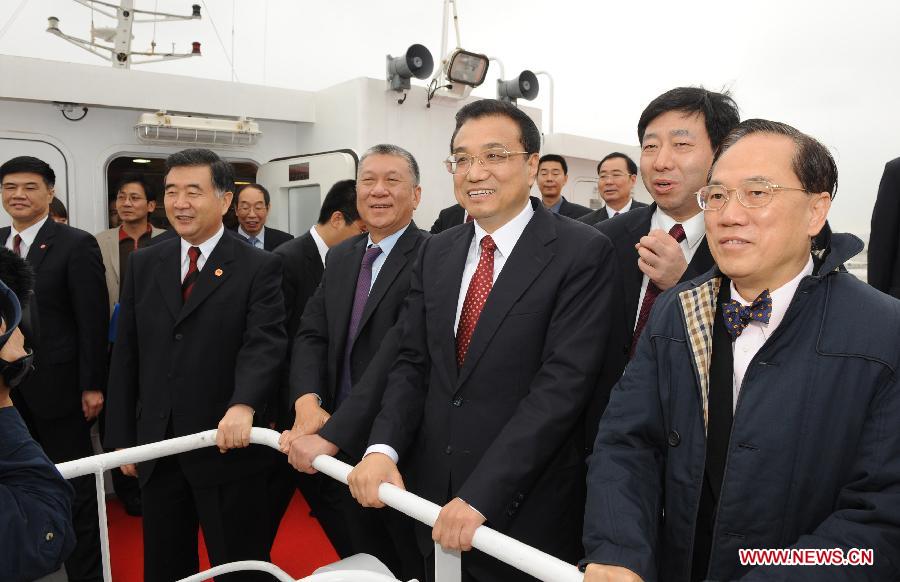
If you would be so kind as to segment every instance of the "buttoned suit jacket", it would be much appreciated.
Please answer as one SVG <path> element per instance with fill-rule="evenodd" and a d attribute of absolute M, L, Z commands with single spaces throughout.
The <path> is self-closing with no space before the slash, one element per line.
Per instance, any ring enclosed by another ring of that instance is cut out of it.
<path fill-rule="evenodd" d="M 577 219 L 579 221 L 590 225 L 594 225 L 609 218 L 608 210 L 606 205 L 601 208 L 591 212 Z M 632 205 L 629 211 L 648 206 L 647 204 L 636 200 L 632 200 Z"/>
<path fill-rule="evenodd" d="M 255 409 L 257 425 L 265 416 L 266 406 L 276 393 L 279 367 L 285 356 L 284 304 L 281 288 L 281 258 L 225 235 L 220 239 L 200 272 L 187 303 L 181 302 L 181 239 L 175 238 L 138 250 L 130 256 L 120 304 L 118 336 L 113 350 L 105 443 L 109 447 L 129 447 L 193 433 L 215 428 L 230 406 L 243 403 Z M 233 450 L 221 455 L 213 446 L 182 455 L 182 470 L 193 486 L 211 486 L 252 473 L 263 466 L 265 460 L 256 448 Z M 150 478 L 155 460 L 140 464 L 139 473 L 142 484 Z"/>
<path fill-rule="evenodd" d="M 110 316 L 119 298 L 121 274 L 120 269 L 120 251 L 119 226 L 100 232 L 95 235 L 99 246 L 105 270 L 105 276 L 109 299 Z M 166 232 L 151 225 L 151 238 L 156 237 Z"/>
<path fill-rule="evenodd" d="M 425 240 L 413 276 L 400 338 L 400 350 L 389 376 L 382 408 L 374 423 L 369 442 L 389 445 L 412 464 L 404 476 L 408 489 L 442 506 L 458 495 L 487 517 L 487 525 L 565 560 L 576 560 L 579 553 L 584 479 L 582 420 L 585 406 L 596 389 L 602 355 L 606 348 L 616 271 L 611 243 L 594 229 L 551 213 L 535 198 L 530 199 L 534 213 L 493 286 L 479 318 L 462 368 L 458 370 L 454 324 L 464 267 L 474 233 L 474 224 L 465 224 Z"/>
<path fill-rule="evenodd" d="M 881 291 L 900 299 L 900 157 L 887 163 L 880 184 L 871 220 L 871 228 L 868 249 L 868 283 Z"/>
<path fill-rule="evenodd" d="M 367 370 L 380 348 L 387 346 L 386 351 L 396 353 L 396 339 L 386 337 L 397 320 L 409 288 L 410 276 L 419 246 L 429 235 L 418 229 L 413 221 L 399 238 L 384 263 L 371 289 L 355 336 L 352 340 L 350 367 L 352 389 L 349 397 L 335 411 L 335 398 L 340 385 L 343 362 L 357 279 L 368 239 L 368 234 L 358 235 L 330 249 L 327 257 L 325 273 L 317 291 L 307 304 L 293 348 L 290 373 L 291 403 L 305 393 L 315 392 L 323 399 L 323 408 L 334 414 L 319 433 L 353 458 L 361 458 L 372 422 L 379 409 L 388 367 L 394 356 L 382 354 L 379 370 Z M 365 374 L 371 375 L 373 380 L 360 394 L 356 390 L 356 385 Z"/>
<path fill-rule="evenodd" d="M 438 217 L 430 230 L 431 234 L 436 234 L 443 231 L 463 223 L 465 219 L 465 211 L 459 203 L 452 206 L 441 210 Z"/>
<path fill-rule="evenodd" d="M 96 239 L 89 233 L 48 219 L 40 229 L 28 251 L 27 260 L 35 271 L 35 287 L 27 309 L 37 312 L 38 330 L 26 337 L 26 344 L 35 351 L 34 374 L 14 392 L 24 400 L 32 413 L 39 418 L 50 419 L 80 413 L 83 390 L 105 390 L 107 378 L 107 334 L 109 315 L 103 263 Z M 6 241 L 10 233 L 10 227 L 0 228 L 0 240 Z"/>

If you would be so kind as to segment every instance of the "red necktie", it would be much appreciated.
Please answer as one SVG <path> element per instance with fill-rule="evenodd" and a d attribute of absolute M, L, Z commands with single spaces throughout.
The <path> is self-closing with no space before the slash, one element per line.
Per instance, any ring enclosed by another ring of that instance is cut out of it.
<path fill-rule="evenodd" d="M 474 217 L 472 215 L 468 214 L 466 216 L 465 222 L 468 223 L 473 221 L 474 219 Z"/>
<path fill-rule="evenodd" d="M 648 281 L 647 287 L 639 313 L 629 353 L 629 360 L 633 357 L 640 335 L 647 322 L 653 305 L 661 290 L 652 281 Z M 679 243 L 683 241 L 686 237 L 684 229 L 681 224 L 676 223 L 669 231 L 669 235 L 673 237 Z"/>
<path fill-rule="evenodd" d="M 469 345 L 475 328 L 487 298 L 492 288 L 493 280 L 494 254 L 496 245 L 490 236 L 486 235 L 480 242 L 481 248 L 481 255 L 477 267 L 468 287 L 460 317 L 456 337 L 456 351 L 458 367 L 462 368 Z"/>
<path fill-rule="evenodd" d="M 193 289 L 197 279 L 199 276 L 199 271 L 197 262 L 201 252 L 199 248 L 193 246 L 188 249 L 189 265 L 187 273 L 182 283 L 182 290 L 183 302 L 186 303 Z"/>
<path fill-rule="evenodd" d="M 20 235 L 16 233 L 13 240 L 13 251 L 17 256 L 21 257 L 21 247 L 22 239 Z"/>

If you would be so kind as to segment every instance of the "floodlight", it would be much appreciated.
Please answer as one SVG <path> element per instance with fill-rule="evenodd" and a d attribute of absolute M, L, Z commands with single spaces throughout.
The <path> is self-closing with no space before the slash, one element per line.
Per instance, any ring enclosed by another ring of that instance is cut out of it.
<path fill-rule="evenodd" d="M 398 91 L 409 90 L 411 86 L 410 78 L 425 79 L 431 75 L 434 65 L 434 60 L 429 50 L 421 44 L 413 44 L 407 50 L 404 56 L 398 57 L 386 56 L 387 70 L 387 80 L 392 90 Z"/>
<path fill-rule="evenodd" d="M 497 99 L 507 102 L 515 104 L 516 100 L 520 98 L 532 100 L 538 95 L 539 89 L 539 84 L 536 76 L 531 70 L 525 70 L 515 78 L 508 80 L 497 79 Z"/>
<path fill-rule="evenodd" d="M 447 79 L 452 83 L 458 83 L 475 88 L 483 83 L 487 73 L 489 62 L 487 55 L 466 51 L 462 49 L 458 49 L 449 56 L 446 74 Z"/>

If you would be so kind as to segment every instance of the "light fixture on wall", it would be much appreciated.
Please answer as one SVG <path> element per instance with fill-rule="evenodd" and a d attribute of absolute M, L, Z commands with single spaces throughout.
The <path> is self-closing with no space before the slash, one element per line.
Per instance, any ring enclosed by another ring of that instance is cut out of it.
<path fill-rule="evenodd" d="M 135 129 L 138 140 L 147 143 L 172 143 L 232 147 L 250 147 L 257 143 L 262 134 L 256 122 L 244 117 L 236 119 L 222 119 L 169 114 L 165 111 L 141 114 Z"/>

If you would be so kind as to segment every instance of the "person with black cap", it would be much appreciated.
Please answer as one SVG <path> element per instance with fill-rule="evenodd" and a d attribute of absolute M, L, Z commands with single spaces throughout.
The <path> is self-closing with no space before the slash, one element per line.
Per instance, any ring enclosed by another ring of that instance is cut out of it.
<path fill-rule="evenodd" d="M 75 536 L 72 523 L 73 489 L 30 435 L 25 423 L 12 403 L 9 390 L 21 384 L 32 370 L 33 352 L 24 348 L 24 337 L 19 327 L 22 315 L 18 296 L 28 296 L 32 286 L 33 276 L 25 261 L 6 249 L 0 249 L 0 360 L 0 580 L 16 582 L 35 579 L 58 570 L 75 546 Z"/>

